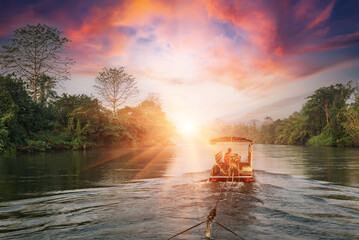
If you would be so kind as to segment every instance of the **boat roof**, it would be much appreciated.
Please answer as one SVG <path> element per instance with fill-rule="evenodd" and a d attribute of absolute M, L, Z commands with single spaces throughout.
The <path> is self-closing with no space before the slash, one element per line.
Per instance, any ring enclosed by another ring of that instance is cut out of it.
<path fill-rule="evenodd" d="M 228 137 L 223 137 L 215 138 L 210 140 L 210 144 L 214 144 L 224 142 L 246 142 L 253 143 L 253 141 L 249 139 L 241 137 L 227 136 Z"/>

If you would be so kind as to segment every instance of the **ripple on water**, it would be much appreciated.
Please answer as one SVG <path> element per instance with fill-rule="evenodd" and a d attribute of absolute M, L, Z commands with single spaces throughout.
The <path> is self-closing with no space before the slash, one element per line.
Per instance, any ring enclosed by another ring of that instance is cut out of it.
<path fill-rule="evenodd" d="M 357 229 L 359 222 L 359 191 L 353 188 L 343 187 L 295 176 L 256 171 L 256 183 L 222 183 L 200 182 L 208 172 L 187 175 L 179 177 L 169 177 L 139 180 L 117 185 L 113 187 L 91 188 L 81 190 L 48 192 L 41 197 L 0 203 L 0 238 L 7 239 L 40 239 L 165 239 L 204 220 L 215 205 L 219 197 L 216 220 L 249 240 L 250 239 L 359 239 Z M 197 228 L 176 239 L 204 239 L 205 223 Z M 212 225 L 212 239 L 233 239 L 231 234 L 216 225 Z"/>

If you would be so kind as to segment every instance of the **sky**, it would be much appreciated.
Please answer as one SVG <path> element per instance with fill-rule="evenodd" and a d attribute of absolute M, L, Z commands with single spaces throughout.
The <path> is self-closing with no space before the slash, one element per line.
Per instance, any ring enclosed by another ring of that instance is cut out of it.
<path fill-rule="evenodd" d="M 157 93 L 160 97 L 163 108 L 171 120 L 175 122 L 188 120 L 203 123 L 219 119 L 228 122 L 260 120 L 269 115 L 274 119 L 287 117 L 295 111 L 299 110 L 306 100 L 316 89 L 334 84 L 359 81 L 359 0 L 298 0 L 292 1 L 266 0 L 112 0 L 97 1 L 93 0 L 81 1 L 61 0 L 27 0 L 7 1 L 1 0 L 0 15 L 0 44 L 4 44 L 16 28 L 31 24 L 41 23 L 56 27 L 62 31 L 64 36 L 70 39 L 68 55 L 77 62 L 71 69 L 71 80 L 64 82 L 58 92 L 74 94 L 95 94 L 94 90 L 95 78 L 104 67 L 125 67 L 126 72 L 134 76 L 141 94 L 129 104 L 137 104 L 151 93 Z"/>

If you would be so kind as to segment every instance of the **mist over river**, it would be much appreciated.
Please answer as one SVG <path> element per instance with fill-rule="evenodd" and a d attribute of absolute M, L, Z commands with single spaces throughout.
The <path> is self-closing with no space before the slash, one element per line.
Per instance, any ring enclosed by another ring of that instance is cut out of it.
<path fill-rule="evenodd" d="M 210 146 L 185 144 L 164 147 L 117 149 L 80 152 L 62 152 L 11 155 L 0 155 L 0 239 L 165 239 L 206 219 L 209 213 L 214 206 L 223 188 L 224 192 L 218 205 L 216 220 L 248 240 L 253 239 L 359 239 L 359 149 L 347 148 L 271 145 L 254 144 L 254 155 L 255 183 L 212 183 L 205 181 L 209 177 L 213 153 Z M 174 239 L 205 239 L 205 223 Z M 238 239 L 233 235 L 216 225 L 212 225 L 211 239 Z"/>

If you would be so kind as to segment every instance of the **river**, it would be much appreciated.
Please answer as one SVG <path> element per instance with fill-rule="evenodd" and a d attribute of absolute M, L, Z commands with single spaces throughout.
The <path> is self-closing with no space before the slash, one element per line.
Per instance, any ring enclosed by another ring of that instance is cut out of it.
<path fill-rule="evenodd" d="M 254 155 L 255 183 L 214 183 L 206 182 L 210 172 L 212 152 L 209 146 L 183 144 L 174 146 L 132 149 L 117 149 L 81 152 L 66 152 L 7 155 L 0 156 L 0 239 L 165 239 L 206 219 L 223 190 L 218 206 L 215 220 L 249 240 L 254 239 L 359 239 L 359 149 L 322 147 L 270 145 L 254 145 Z M 205 239 L 205 223 L 174 239 Z M 211 239 L 237 239 L 233 234 L 216 225 L 212 225 Z"/>

